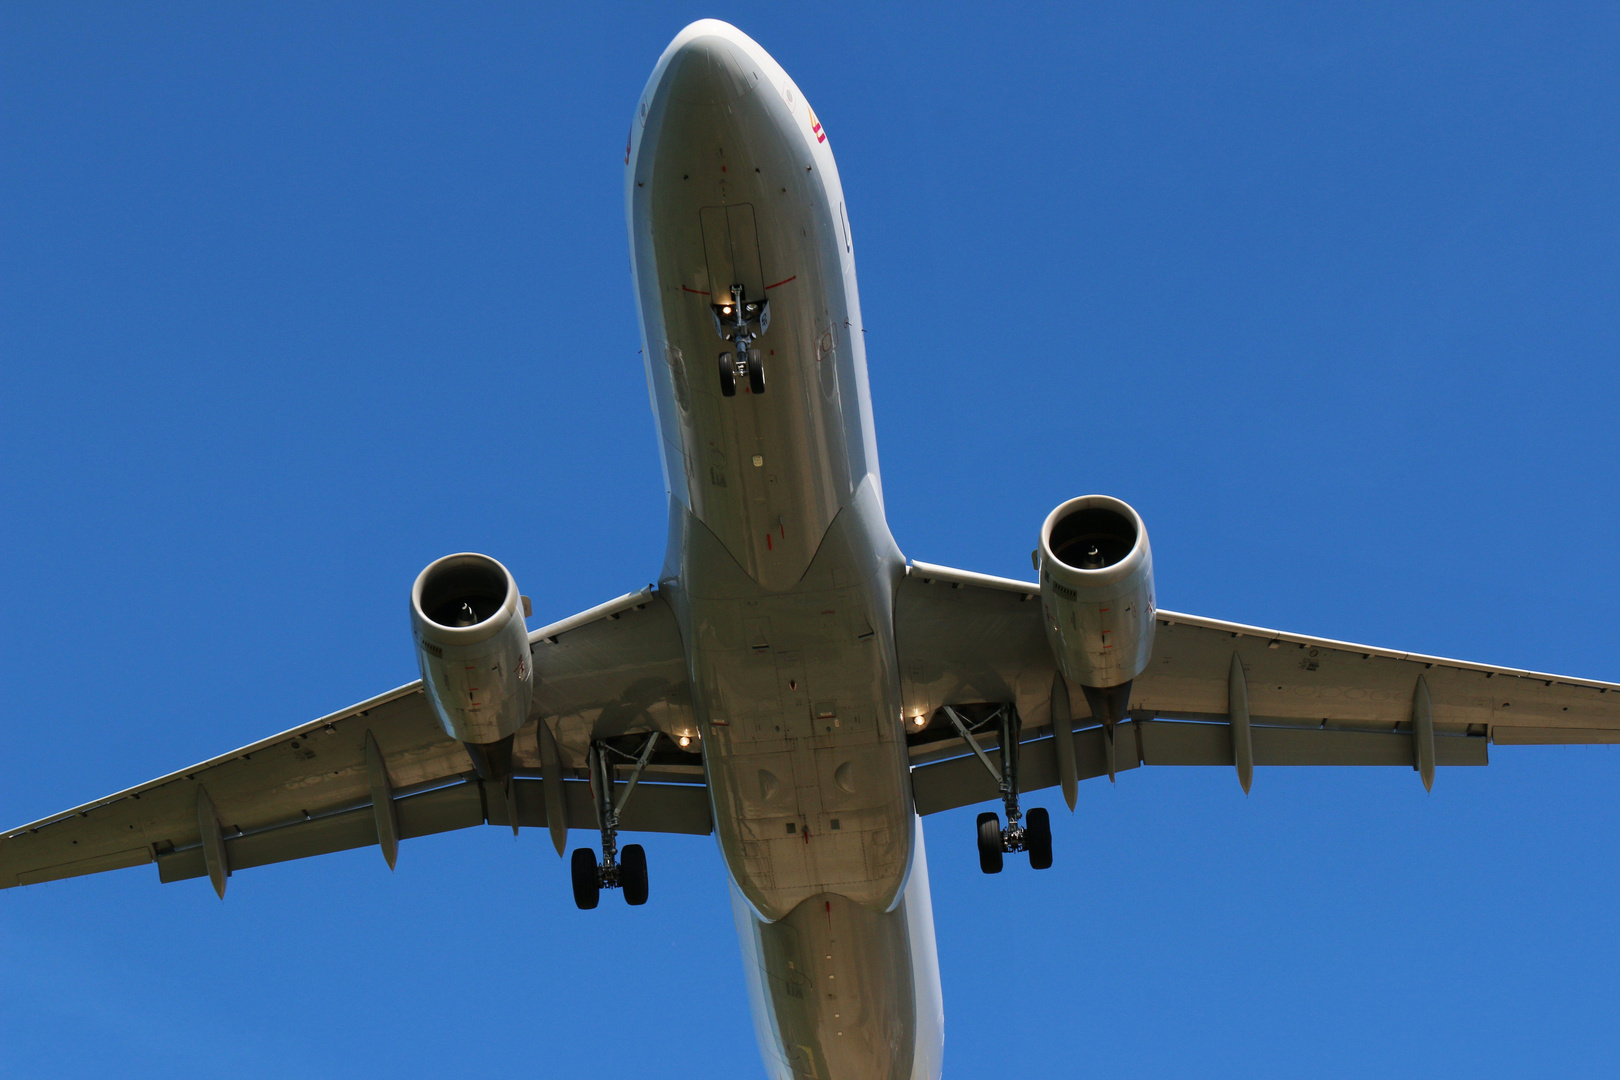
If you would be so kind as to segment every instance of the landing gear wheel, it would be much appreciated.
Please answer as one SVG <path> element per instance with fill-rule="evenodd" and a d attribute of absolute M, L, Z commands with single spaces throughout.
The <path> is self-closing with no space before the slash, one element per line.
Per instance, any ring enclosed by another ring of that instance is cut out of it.
<path fill-rule="evenodd" d="M 619 883 L 627 903 L 632 906 L 644 905 L 648 898 L 648 877 L 646 856 L 643 847 L 638 844 L 629 844 L 620 852 Z"/>
<path fill-rule="evenodd" d="M 758 350 L 751 350 L 747 363 L 748 380 L 751 393 L 755 395 L 763 394 L 766 388 L 763 362 Z"/>
<path fill-rule="evenodd" d="M 980 865 L 983 873 L 988 874 L 999 873 L 1003 867 L 1003 845 L 999 816 L 992 812 L 980 813 L 977 819 L 977 839 Z"/>
<path fill-rule="evenodd" d="M 721 353 L 719 359 L 719 373 L 721 392 L 724 397 L 734 397 L 737 391 L 736 374 L 732 354 L 728 353 Z"/>
<path fill-rule="evenodd" d="M 600 882 L 595 852 L 587 847 L 574 850 L 571 860 L 571 870 L 573 894 L 577 907 L 583 910 L 595 909 L 598 905 L 600 893 Z"/>
<path fill-rule="evenodd" d="M 1024 828 L 1024 845 L 1029 854 L 1031 869 L 1042 870 L 1052 867 L 1052 842 L 1048 812 L 1043 808 L 1036 807 L 1029 810 L 1026 816 Z"/>

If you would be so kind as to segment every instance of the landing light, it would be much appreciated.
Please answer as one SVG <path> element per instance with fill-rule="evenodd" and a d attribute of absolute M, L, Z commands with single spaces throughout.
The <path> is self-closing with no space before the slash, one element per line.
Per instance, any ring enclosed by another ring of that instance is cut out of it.
<path fill-rule="evenodd" d="M 691 742 L 691 737 L 682 735 L 678 740 L 678 745 L 683 748 L 689 747 Z"/>

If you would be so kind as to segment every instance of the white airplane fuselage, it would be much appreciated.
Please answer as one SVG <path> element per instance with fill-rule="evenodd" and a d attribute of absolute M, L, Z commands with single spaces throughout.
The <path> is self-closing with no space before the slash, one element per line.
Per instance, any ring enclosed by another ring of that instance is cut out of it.
<path fill-rule="evenodd" d="M 761 1051 L 773 1079 L 904 1080 L 940 1075 L 942 1004 L 920 821 L 913 810 L 893 627 L 893 596 L 905 564 L 884 519 L 848 216 L 827 136 L 792 80 L 755 42 L 726 24 L 706 20 L 682 30 L 661 57 L 640 100 L 626 153 L 626 208 L 646 367 L 670 503 L 669 547 L 660 587 L 672 601 L 682 631 L 719 843 L 727 866 Z M 710 305 L 729 305 L 739 294 L 745 303 L 768 301 L 768 320 L 741 330 L 765 385 L 756 393 L 745 370 L 731 363 L 732 397 L 722 391 L 721 353 L 737 355 Z"/>

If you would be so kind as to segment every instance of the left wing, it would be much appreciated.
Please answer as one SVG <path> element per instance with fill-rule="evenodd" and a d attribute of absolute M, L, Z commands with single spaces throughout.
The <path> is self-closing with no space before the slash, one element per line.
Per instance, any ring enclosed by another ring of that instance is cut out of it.
<path fill-rule="evenodd" d="M 1487 764 L 1487 744 L 1620 743 L 1620 686 L 1334 641 L 1159 610 L 1151 665 L 1134 683 L 1129 721 L 1117 727 L 1111 749 L 1100 726 L 1088 716 L 1072 721 L 1079 779 L 1144 765 L 1236 765 L 1230 708 L 1234 679 L 1241 681 L 1248 708 L 1253 765 L 1398 765 L 1417 768 L 1421 757 L 1413 717 L 1424 708 L 1432 721 L 1434 765 Z M 1055 664 L 1043 630 L 1038 585 L 913 562 L 896 597 L 896 636 L 906 716 L 929 718 L 942 706 L 1005 702 L 1016 705 L 1024 725 L 1019 786 L 1026 791 L 1058 783 L 1050 717 Z M 930 724 L 912 737 L 913 787 L 920 812 L 927 813 L 996 798 L 996 785 L 947 724 Z"/>
<path fill-rule="evenodd" d="M 537 689 L 534 715 L 516 739 L 513 789 L 478 780 L 465 749 L 442 731 L 419 681 L 195 766 L 0 834 L 0 889 L 155 862 L 163 882 L 210 875 L 221 892 L 228 873 L 248 867 L 380 843 L 391 865 L 398 840 L 482 824 L 548 826 L 544 784 L 561 783 L 565 827 L 596 827 L 596 814 L 583 767 L 584 746 L 593 739 L 639 741 L 690 712 L 684 657 L 673 613 L 651 586 L 530 634 Z M 712 832 L 700 757 L 664 740 L 619 822 L 625 831 Z M 556 777 L 543 776 L 537 733 L 547 723 L 561 752 Z"/>

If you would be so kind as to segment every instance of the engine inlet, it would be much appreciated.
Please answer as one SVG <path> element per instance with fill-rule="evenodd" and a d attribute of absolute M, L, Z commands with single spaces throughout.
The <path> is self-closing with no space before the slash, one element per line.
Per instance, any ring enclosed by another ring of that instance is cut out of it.
<path fill-rule="evenodd" d="M 468 628 L 489 620 L 501 611 L 509 593 L 508 575 L 499 563 L 484 556 L 469 553 L 438 560 L 423 576 L 419 603 L 425 618 L 438 625 L 449 628 Z"/>
<path fill-rule="evenodd" d="M 1125 559 L 1136 545 L 1138 531 L 1133 520 L 1108 506 L 1091 505 L 1083 506 L 1056 522 L 1052 527 L 1048 543 L 1053 557 L 1066 565 L 1083 570 L 1099 570 L 1116 564 Z"/>

